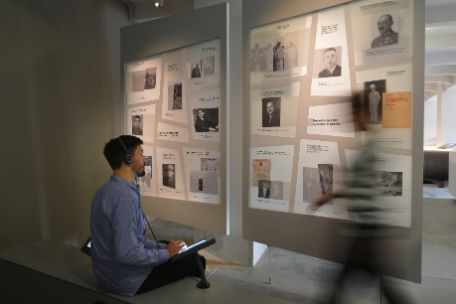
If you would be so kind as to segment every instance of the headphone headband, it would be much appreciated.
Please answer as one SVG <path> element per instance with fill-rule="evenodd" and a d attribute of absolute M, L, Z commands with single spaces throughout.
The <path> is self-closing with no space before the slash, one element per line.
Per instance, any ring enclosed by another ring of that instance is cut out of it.
<path fill-rule="evenodd" d="M 121 138 L 121 136 L 120 136 L 117 138 L 121 145 L 125 153 L 124 158 L 125 163 L 129 165 L 131 165 L 133 163 L 134 159 L 132 155 L 128 152 L 126 147 L 124 143 Z"/>

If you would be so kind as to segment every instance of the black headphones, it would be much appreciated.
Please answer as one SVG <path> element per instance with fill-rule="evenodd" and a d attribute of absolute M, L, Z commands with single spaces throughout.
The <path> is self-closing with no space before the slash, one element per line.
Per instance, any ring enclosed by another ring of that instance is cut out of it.
<path fill-rule="evenodd" d="M 124 162 L 129 165 L 130 165 L 134 162 L 134 158 L 127 150 L 125 145 L 122 140 L 120 136 L 119 135 L 118 139 L 125 153 L 124 158 Z"/>

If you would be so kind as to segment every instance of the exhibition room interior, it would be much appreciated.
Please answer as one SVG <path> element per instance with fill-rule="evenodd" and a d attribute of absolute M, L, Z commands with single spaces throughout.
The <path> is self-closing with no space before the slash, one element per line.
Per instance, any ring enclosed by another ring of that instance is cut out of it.
<path fill-rule="evenodd" d="M 456 296 L 456 104 L 456 0 L 65 0 L 6 0 L 1 3 L 2 35 L 1 61 L 2 97 L 2 196 L 0 207 L 0 303 L 325 303 L 339 286 L 340 303 L 389 303 L 389 290 L 405 296 L 412 303 L 454 303 Z M 82 251 L 99 220 L 91 212 L 95 194 L 114 174 L 103 153 L 104 145 L 113 138 L 122 150 L 121 166 L 132 169 L 136 164 L 120 135 L 133 135 L 141 140 L 143 164 L 132 182 L 138 186 L 140 206 L 148 222 L 140 224 L 148 240 L 183 240 L 187 246 L 202 239 L 213 240 L 197 252 L 206 259 L 205 276 L 211 287 L 204 289 L 199 278 L 189 276 L 142 294 L 120 295 L 103 288 L 93 270 L 91 257 Z M 359 239 L 376 244 L 370 255 L 361 255 L 376 266 L 375 271 L 363 271 L 341 284 L 337 281 Z M 375 210 L 382 236 L 352 235 L 366 223 L 359 217 Z M 371 182 L 373 210 L 356 205 L 366 193 L 354 193 Z M 376 165 L 368 177 L 359 164 L 371 154 Z M 379 262 L 389 259 L 388 268 Z"/>

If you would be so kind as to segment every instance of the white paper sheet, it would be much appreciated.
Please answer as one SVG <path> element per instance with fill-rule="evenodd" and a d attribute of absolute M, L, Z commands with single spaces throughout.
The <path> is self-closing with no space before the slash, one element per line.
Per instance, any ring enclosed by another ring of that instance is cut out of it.
<path fill-rule="evenodd" d="M 158 100 L 160 99 L 161 87 L 161 70 L 162 62 L 161 57 L 154 57 L 145 60 L 129 63 L 125 66 L 126 76 L 125 90 L 128 105 L 132 104 Z"/>
<path fill-rule="evenodd" d="M 217 39 L 199 44 L 185 49 L 186 67 L 186 78 L 188 81 L 191 90 L 199 89 L 199 87 L 206 85 L 212 85 L 219 84 L 221 75 L 220 66 L 220 48 L 221 44 L 220 39 Z"/>
<path fill-rule="evenodd" d="M 300 16 L 302 17 L 293 18 L 254 29 L 250 32 L 250 60 L 251 84 L 257 84 L 269 80 L 295 76 L 301 76 L 307 74 L 307 60 L 309 51 L 310 33 L 312 16 Z"/>
<path fill-rule="evenodd" d="M 185 173 L 187 184 L 187 197 L 192 201 L 204 203 L 219 204 L 220 202 L 221 185 L 220 172 L 220 162 L 221 160 L 219 151 L 212 151 L 193 148 L 184 148 L 183 151 L 185 167 Z"/>
<path fill-rule="evenodd" d="M 129 108 L 128 113 L 127 122 L 128 134 L 136 136 L 140 138 L 145 142 L 150 143 L 154 143 L 154 132 L 156 117 L 156 104 L 148 104 L 150 105 L 138 106 Z"/>
<path fill-rule="evenodd" d="M 383 212 L 378 216 L 382 216 L 385 224 L 397 226 L 411 227 L 411 191 L 412 183 L 411 179 L 412 167 L 412 158 L 408 156 L 379 153 L 375 156 L 378 158 L 376 169 L 379 173 L 379 185 L 382 194 L 376 198 L 378 203 L 381 205 Z M 350 167 L 354 160 L 360 152 L 359 150 L 345 150 L 348 167 Z"/>
<path fill-rule="evenodd" d="M 164 60 L 164 81 L 162 107 L 162 115 L 163 119 L 175 121 L 186 124 L 188 116 L 186 114 L 188 110 L 188 100 L 186 91 L 185 72 L 183 49 L 174 52 L 168 53 L 163 56 Z"/>
<path fill-rule="evenodd" d="M 376 107 L 374 109 L 377 119 L 372 119 L 369 126 L 374 132 L 370 132 L 375 138 L 371 138 L 378 146 L 395 148 L 410 149 L 412 144 L 412 128 L 383 128 L 382 123 L 382 110 L 383 94 L 386 92 L 392 92 L 411 91 L 413 86 L 413 77 L 412 72 L 413 68 L 411 64 L 403 64 L 401 65 L 387 66 L 375 69 L 366 70 L 357 72 L 356 75 L 358 89 L 364 91 L 364 109 L 371 115 L 372 107 Z M 371 102 L 369 95 L 372 90 L 378 91 L 380 99 L 377 106 L 370 104 Z"/>
<path fill-rule="evenodd" d="M 400 58 L 409 57 L 413 56 L 412 41 L 412 12 L 411 1 L 407 0 L 397 0 L 393 1 L 383 0 L 372 0 L 368 1 L 360 1 L 352 4 L 351 9 L 352 30 L 354 43 L 355 59 L 355 64 L 358 65 L 388 61 Z"/>
<path fill-rule="evenodd" d="M 300 82 L 295 82 L 288 85 L 260 90 L 256 90 L 252 91 L 251 101 L 252 105 L 251 110 L 251 129 L 253 134 L 264 135 L 287 137 L 295 137 L 296 131 L 296 126 L 298 115 L 298 107 L 300 91 Z"/>
<path fill-rule="evenodd" d="M 289 212 L 290 189 L 294 149 L 291 144 L 286 146 L 271 146 L 267 147 L 251 148 L 249 185 L 250 190 L 249 195 L 249 207 L 252 208 L 270 210 L 276 211 Z M 270 164 L 269 170 L 269 179 L 263 177 L 259 177 L 259 171 L 263 161 Z"/>
<path fill-rule="evenodd" d="M 157 159 L 158 163 L 157 167 L 158 173 L 158 191 L 160 197 L 184 200 L 185 198 L 185 187 L 183 178 L 183 174 L 184 170 L 179 151 L 174 149 L 170 149 L 159 147 L 157 147 Z"/>
<path fill-rule="evenodd" d="M 170 124 L 159 122 L 157 128 L 157 139 L 159 140 L 163 140 L 184 143 L 188 143 L 189 139 L 189 135 L 188 130 L 187 128 L 180 127 Z"/>
<path fill-rule="evenodd" d="M 346 219 L 347 215 L 346 209 L 330 203 L 322 207 L 316 212 L 310 209 L 312 201 L 328 192 L 332 192 L 341 187 L 340 173 L 341 167 L 338 145 L 336 142 L 302 139 L 300 143 L 300 150 L 295 197 L 295 203 L 294 212 L 298 213 L 326 217 Z"/>
<path fill-rule="evenodd" d="M 351 87 L 347 44 L 344 7 L 336 8 L 318 14 L 317 33 L 315 46 L 315 50 L 311 89 L 311 95 L 316 96 L 351 96 Z"/>
<path fill-rule="evenodd" d="M 346 103 L 340 103 L 309 107 L 307 133 L 312 134 L 343 137 L 355 137 L 352 114 L 352 107 L 351 103 L 344 102 Z"/>

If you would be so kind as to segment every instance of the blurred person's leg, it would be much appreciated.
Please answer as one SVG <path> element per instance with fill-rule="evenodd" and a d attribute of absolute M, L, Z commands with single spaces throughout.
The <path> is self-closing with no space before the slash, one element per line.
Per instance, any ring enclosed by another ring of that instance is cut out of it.
<path fill-rule="evenodd" d="M 393 284 L 391 281 L 384 278 L 381 278 L 381 290 L 390 304 L 409 304 L 413 303 L 413 302 L 408 295 L 404 292 L 400 291 L 397 287 L 393 286 Z"/>

